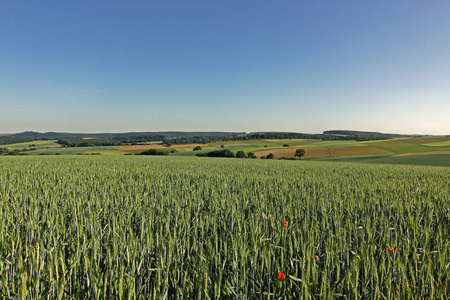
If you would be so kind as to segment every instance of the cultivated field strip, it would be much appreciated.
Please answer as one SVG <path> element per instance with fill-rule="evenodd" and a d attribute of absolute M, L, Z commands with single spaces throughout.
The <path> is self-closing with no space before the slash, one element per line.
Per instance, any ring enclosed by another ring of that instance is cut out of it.
<path fill-rule="evenodd" d="M 176 157 L 93 157 L 87 156 L 35 157 L 0 157 L 0 294 L 2 299 L 238 299 L 298 298 L 355 299 L 427 298 L 448 299 L 450 294 L 450 213 L 449 190 L 450 175 L 449 168 L 376 165 L 298 161 L 246 160 Z M 279 271 L 287 276 L 283 279 L 278 278 Z"/>

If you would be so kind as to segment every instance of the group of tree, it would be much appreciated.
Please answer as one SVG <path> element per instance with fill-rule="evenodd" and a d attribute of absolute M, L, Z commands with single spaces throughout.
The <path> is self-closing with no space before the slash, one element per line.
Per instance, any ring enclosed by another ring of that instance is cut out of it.
<path fill-rule="evenodd" d="M 255 133 L 238 135 L 220 136 L 200 136 L 184 137 L 165 139 L 162 140 L 163 144 L 205 144 L 217 142 L 238 141 L 254 140 L 277 139 L 311 139 L 331 141 L 332 140 L 352 140 L 361 141 L 385 139 L 387 137 L 379 136 L 371 136 L 349 135 L 318 134 L 291 133 L 281 132 L 270 132 L 268 133 Z M 284 144 L 283 147 L 289 147 L 289 144 Z"/>
<path fill-rule="evenodd" d="M 6 135 L 4 136 L 0 136 L 0 145 L 5 145 L 19 143 L 24 143 L 33 141 L 33 139 L 32 138 L 22 137 L 17 137 Z"/>
<path fill-rule="evenodd" d="M 68 138 L 60 139 L 56 142 L 59 144 L 66 147 L 81 147 L 100 146 L 114 146 L 121 145 L 122 143 L 113 139 L 86 139 L 75 137 L 73 138 Z"/>
<path fill-rule="evenodd" d="M 252 152 L 246 153 L 243 151 L 237 151 L 236 154 L 230 150 L 228 149 L 223 149 L 221 150 L 216 150 L 205 153 L 197 153 L 196 156 L 201 157 L 213 157 L 234 158 L 257 158 L 255 154 Z"/>
<path fill-rule="evenodd" d="M 4 147 L 0 147 L 0 156 L 3 155 L 25 155 L 27 154 L 23 153 L 17 149 L 13 150 L 9 150 L 9 149 Z"/>
<path fill-rule="evenodd" d="M 205 153 L 197 153 L 196 156 L 201 157 L 218 157 L 235 158 L 233 157 L 240 158 L 250 158 L 255 159 L 258 157 L 252 152 L 250 152 L 246 154 L 244 151 L 237 151 L 235 155 L 231 150 L 227 149 L 222 149 L 224 150 L 216 150 Z M 305 150 L 303 149 L 297 149 L 294 155 L 296 157 L 300 158 L 305 155 Z M 261 156 L 261 159 L 275 159 L 275 154 L 271 153 L 266 156 Z"/>
<path fill-rule="evenodd" d="M 137 154 L 135 155 L 151 155 L 166 156 L 170 154 L 170 153 L 174 153 L 177 151 L 174 149 L 150 149 L 148 150 L 147 150 Z"/>
<path fill-rule="evenodd" d="M 201 157 L 218 157 L 229 158 L 233 158 L 237 156 L 231 150 L 227 149 L 222 149 L 224 150 L 216 150 L 205 153 L 197 153 L 196 156 Z"/>

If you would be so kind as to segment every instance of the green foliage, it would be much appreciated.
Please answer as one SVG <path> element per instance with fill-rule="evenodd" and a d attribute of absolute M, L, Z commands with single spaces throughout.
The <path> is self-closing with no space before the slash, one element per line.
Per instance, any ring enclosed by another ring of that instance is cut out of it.
<path fill-rule="evenodd" d="M 121 142 L 111 139 L 87 139 L 79 138 L 73 137 L 75 138 L 68 138 L 58 139 L 57 143 L 67 147 L 82 147 L 101 146 L 112 146 L 121 145 Z"/>
<path fill-rule="evenodd" d="M 245 151 L 237 151 L 236 153 L 236 157 L 239 158 L 245 158 L 248 156 L 243 152 Z"/>
<path fill-rule="evenodd" d="M 5 136 L 0 136 L 0 145 L 5 145 L 19 143 L 23 143 L 33 141 L 33 139 L 28 137 L 18 137 L 7 135 Z"/>
<path fill-rule="evenodd" d="M 197 147 L 193 148 L 193 152 L 194 151 L 202 150 L 202 147 L 200 146 L 195 146 Z"/>
<path fill-rule="evenodd" d="M 248 152 L 247 155 L 248 158 L 256 159 L 258 157 L 252 152 Z"/>
<path fill-rule="evenodd" d="M 26 155 L 26 153 L 22 153 L 18 150 L 17 149 L 13 150 L 12 151 L 6 148 L 2 147 L 0 147 L 0 155 Z"/>
<path fill-rule="evenodd" d="M 266 158 L 267 159 L 274 159 L 275 157 L 273 153 L 271 153 L 267 155 Z"/>
<path fill-rule="evenodd" d="M 289 147 L 289 145 L 288 144 L 284 144 L 283 147 Z"/>
<path fill-rule="evenodd" d="M 58 299 L 162 299 L 267 299 L 319 299 L 448 299 L 450 249 L 448 245 L 450 230 L 449 168 L 371 165 L 328 162 L 311 162 L 230 160 L 165 157 L 48 156 L 0 157 L 0 286 L 3 299 Z M 278 279 L 278 272 L 285 274 L 285 280 Z"/>
<path fill-rule="evenodd" d="M 231 158 L 235 157 L 235 155 L 232 151 L 228 149 L 223 149 L 225 150 L 219 150 L 211 151 L 207 153 L 206 152 L 206 156 L 211 157 L 222 157 Z"/>
<path fill-rule="evenodd" d="M 165 156 L 170 155 L 168 154 L 172 152 L 169 150 L 152 149 L 148 149 L 150 150 L 147 150 L 137 154 L 135 155 L 152 155 Z"/>
<path fill-rule="evenodd" d="M 297 158 L 301 159 L 301 157 L 305 155 L 305 149 L 297 149 L 294 155 L 294 157 L 299 157 Z"/>

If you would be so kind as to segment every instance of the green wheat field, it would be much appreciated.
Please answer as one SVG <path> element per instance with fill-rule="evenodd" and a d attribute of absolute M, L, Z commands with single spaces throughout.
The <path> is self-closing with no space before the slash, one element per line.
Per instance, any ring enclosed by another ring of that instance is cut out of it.
<path fill-rule="evenodd" d="M 361 299 L 448 299 L 450 295 L 450 233 L 449 168 L 337 162 L 223 159 L 188 157 L 101 156 L 31 156 L 27 157 L 0 157 L 0 299 Z"/>

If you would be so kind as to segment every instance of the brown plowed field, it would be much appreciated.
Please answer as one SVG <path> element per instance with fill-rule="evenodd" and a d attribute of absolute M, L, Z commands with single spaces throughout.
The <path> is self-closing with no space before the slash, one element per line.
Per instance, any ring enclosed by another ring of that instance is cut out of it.
<path fill-rule="evenodd" d="M 281 149 L 277 149 L 258 151 L 254 152 L 257 157 L 264 156 L 262 155 L 267 156 L 268 154 L 273 153 L 276 159 L 284 157 L 294 157 L 294 156 L 296 149 L 294 148 L 279 148 Z M 309 148 L 305 149 L 305 156 L 301 159 L 329 157 L 329 152 L 328 148 Z"/>
<path fill-rule="evenodd" d="M 308 159 L 309 158 L 321 158 L 328 157 L 330 156 L 329 149 L 326 147 L 322 147 L 318 148 L 306 148 L 305 150 L 305 154 L 304 158 Z"/>
<path fill-rule="evenodd" d="M 270 154 L 270 153 L 274 154 L 274 155 L 276 159 L 284 157 L 294 157 L 294 154 L 296 149 L 290 148 L 292 149 L 283 148 L 278 149 L 266 150 L 258 151 L 254 152 L 255 154 L 258 158 L 261 156 L 266 156 Z"/>
<path fill-rule="evenodd" d="M 368 147 L 362 146 L 358 147 L 335 147 L 331 148 L 331 155 L 334 156 L 344 156 L 363 155 L 382 154 L 386 154 L 393 153 L 389 151 L 381 148 L 366 146 Z"/>

